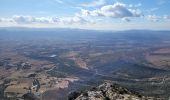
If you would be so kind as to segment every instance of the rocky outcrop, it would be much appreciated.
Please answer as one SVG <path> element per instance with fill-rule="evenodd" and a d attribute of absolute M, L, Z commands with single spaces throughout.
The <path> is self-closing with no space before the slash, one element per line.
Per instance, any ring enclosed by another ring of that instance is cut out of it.
<path fill-rule="evenodd" d="M 78 94 L 79 93 L 74 93 L 77 95 L 72 94 L 72 96 L 70 96 L 69 100 L 158 100 L 155 98 L 143 96 L 135 92 L 130 91 L 125 88 L 122 87 L 116 84 L 110 83 L 111 82 L 107 82 L 95 88 L 92 88 L 91 90 Z"/>
<path fill-rule="evenodd" d="M 27 93 L 23 95 L 22 98 L 24 100 L 40 100 L 32 93 Z"/>

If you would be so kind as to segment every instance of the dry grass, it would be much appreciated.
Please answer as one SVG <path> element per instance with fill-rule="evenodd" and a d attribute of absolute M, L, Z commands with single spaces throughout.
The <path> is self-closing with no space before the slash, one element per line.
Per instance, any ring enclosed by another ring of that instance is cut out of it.
<path fill-rule="evenodd" d="M 170 54 L 169 56 L 170 52 L 170 48 L 164 48 L 160 49 L 155 51 L 154 50 L 152 54 L 148 54 L 145 56 L 147 61 L 151 63 L 157 68 L 169 68 L 170 64 Z"/>

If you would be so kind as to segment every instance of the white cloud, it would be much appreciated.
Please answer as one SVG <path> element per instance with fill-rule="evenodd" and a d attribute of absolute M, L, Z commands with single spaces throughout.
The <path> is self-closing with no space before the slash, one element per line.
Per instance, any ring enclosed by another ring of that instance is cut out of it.
<path fill-rule="evenodd" d="M 0 18 L 0 23 L 5 22 L 16 24 L 21 25 L 26 25 L 41 24 L 63 24 L 67 25 L 78 24 L 76 25 L 81 24 L 87 24 L 92 22 L 90 21 L 89 21 L 86 19 L 80 16 L 76 16 L 76 15 L 72 17 L 59 17 L 61 18 L 57 17 L 39 17 L 29 16 L 25 16 L 19 15 L 21 16 L 16 15 L 10 18 Z"/>
<path fill-rule="evenodd" d="M 60 19 L 57 17 L 53 17 L 52 19 L 53 23 L 60 23 Z"/>
<path fill-rule="evenodd" d="M 146 11 L 149 13 L 153 12 L 159 9 L 160 8 L 154 7 L 156 8 L 152 8 Z"/>
<path fill-rule="evenodd" d="M 133 8 L 137 8 L 142 6 L 142 4 L 140 3 L 134 5 L 132 4 L 130 4 L 129 7 Z"/>
<path fill-rule="evenodd" d="M 52 22 L 52 19 L 49 17 L 36 17 L 38 18 L 34 18 L 36 19 L 36 23 L 42 23 L 47 24 Z"/>
<path fill-rule="evenodd" d="M 0 18 L 0 22 L 12 22 L 14 21 L 10 18 Z"/>
<path fill-rule="evenodd" d="M 121 21 L 116 22 L 112 22 L 108 20 L 105 20 L 105 18 L 101 18 L 100 16 L 100 19 L 96 18 L 93 18 L 96 20 L 89 20 L 88 18 L 86 19 L 80 16 L 66 17 L 33 17 L 34 20 L 34 18 L 37 19 L 31 22 L 30 17 L 20 16 L 16 18 L 20 18 L 19 19 L 22 17 L 30 19 L 27 21 L 26 22 L 28 23 L 18 23 L 14 22 L 17 20 L 12 19 L 15 17 L 7 18 L 1 18 L 0 27 L 5 27 L 3 26 L 9 27 L 13 26 L 22 27 L 29 27 L 46 28 L 50 28 L 50 27 L 54 28 L 58 27 L 59 28 L 75 28 L 88 29 L 105 30 L 114 30 L 139 29 L 157 29 L 155 30 L 164 29 L 170 29 L 170 26 L 169 21 L 155 22 L 157 23 L 150 21 L 139 21 L 141 22 L 131 21 L 130 23 L 120 22 Z M 131 18 L 129 17 L 125 17 L 120 19 L 123 21 L 127 21 L 126 22 L 130 21 Z M 165 19 L 169 18 L 169 15 L 168 15 L 160 17 L 161 18 L 165 18 Z M 25 18 L 23 22 L 25 22 L 26 19 Z M 149 17 L 152 18 L 154 17 Z M 45 22 L 47 21 L 48 23 Z M 92 22 L 95 21 L 94 23 Z M 29 21 L 29 23 L 27 22 Z"/>
<path fill-rule="evenodd" d="M 94 1 L 90 3 L 86 3 L 80 5 L 82 6 L 85 7 L 95 7 L 104 5 L 106 3 L 105 0 L 94 0 Z"/>
<path fill-rule="evenodd" d="M 142 14 L 140 10 L 136 8 L 131 7 L 130 8 L 128 4 L 127 6 L 126 4 L 117 2 L 112 5 L 106 5 L 101 7 L 101 8 L 93 10 L 89 10 L 81 9 L 81 12 L 74 15 L 75 16 L 69 17 L 44 17 L 26 16 L 21 15 L 19 16 L 14 16 L 10 18 L 1 18 L 1 22 L 7 22 L 14 23 L 20 25 L 25 25 L 30 24 L 28 25 L 35 24 L 49 24 L 54 25 L 52 24 L 59 25 L 57 24 L 67 25 L 78 24 L 76 25 L 85 24 L 94 24 L 102 22 L 97 20 L 100 18 L 104 21 L 105 19 L 103 18 L 119 18 L 123 21 L 129 22 L 131 21 L 130 18 L 133 17 L 138 17 L 142 16 Z M 149 18 L 151 19 L 151 15 Z"/>
<path fill-rule="evenodd" d="M 163 19 L 159 16 L 153 15 L 149 15 L 145 17 L 147 18 L 147 20 L 155 22 L 161 21 L 159 20 Z"/>
<path fill-rule="evenodd" d="M 167 22 L 165 21 L 170 21 L 170 16 L 169 15 L 159 16 L 153 15 L 149 15 L 145 17 L 147 18 L 146 19 L 153 22 L 157 22 L 162 21 Z"/>
<path fill-rule="evenodd" d="M 125 17 L 121 19 L 123 20 L 121 21 L 130 22 L 131 20 L 129 18 Z"/>
<path fill-rule="evenodd" d="M 12 18 L 14 22 L 21 24 L 26 24 L 35 22 L 36 20 L 34 17 L 30 16 L 13 16 Z"/>
<path fill-rule="evenodd" d="M 58 19 L 54 18 L 56 19 L 53 18 L 53 22 L 55 23 L 55 22 L 63 24 L 83 24 L 90 23 L 88 21 L 83 18 L 79 16 L 73 16 L 75 17 L 70 17 L 56 18 Z"/>
<path fill-rule="evenodd" d="M 100 8 L 101 9 L 91 10 L 93 11 L 87 10 L 82 10 L 81 14 L 83 15 L 81 16 L 90 16 L 99 17 L 101 16 L 106 17 L 117 18 L 132 17 L 138 17 L 142 16 L 142 12 L 138 9 L 127 8 L 129 7 L 125 5 L 127 4 L 120 3 L 118 2 L 112 5 L 106 5 Z"/>
<path fill-rule="evenodd" d="M 144 17 L 142 12 L 139 8 L 143 5 L 142 4 L 130 5 L 118 2 L 115 3 L 110 5 L 103 5 L 106 3 L 101 3 L 102 0 L 96 0 L 92 3 L 89 3 L 89 5 L 86 4 L 86 7 L 97 7 L 95 8 L 89 8 L 92 10 L 79 8 L 82 11 L 76 13 L 71 17 L 47 17 L 43 17 L 27 16 L 19 15 L 8 18 L 0 18 L 0 24 L 1 26 L 5 25 L 28 26 L 32 26 L 36 27 L 43 26 L 43 25 L 48 27 L 50 26 L 54 27 L 54 26 L 58 27 L 62 26 L 67 27 L 76 27 L 74 28 L 81 27 L 87 27 L 87 25 L 89 25 L 88 28 L 95 28 L 100 27 L 97 29 L 102 29 L 102 27 L 109 28 L 117 27 L 117 24 L 119 24 L 120 28 L 125 25 L 126 26 L 131 28 L 136 27 L 139 23 L 143 23 L 139 25 L 139 29 L 142 25 L 144 25 L 142 26 L 148 25 L 149 28 L 149 24 L 143 24 L 145 23 L 149 23 L 153 24 L 153 26 L 160 23 L 157 22 L 162 21 L 159 26 L 162 25 L 161 23 L 165 23 L 169 26 L 168 22 L 170 21 L 170 17 L 169 15 L 161 16 L 153 15 L 151 14 Z M 153 12 L 160 8 L 151 8 L 153 9 L 149 9 L 148 12 Z M 63 1 L 59 0 L 58 4 L 59 3 L 63 3 Z M 99 4 L 95 3 L 96 1 L 100 1 L 100 2 Z M 138 21 L 137 17 L 141 17 L 140 21 L 139 19 Z M 133 20 L 137 19 L 137 21 L 136 22 Z M 130 22 L 131 23 L 126 23 L 126 22 Z"/>
<path fill-rule="evenodd" d="M 26 16 L 20 16 L 16 15 L 18 16 L 13 16 L 11 20 L 16 23 L 19 24 L 31 24 L 40 23 L 44 23 L 45 24 L 50 23 L 50 18 L 46 17 L 40 17 Z"/>
<path fill-rule="evenodd" d="M 164 15 L 164 17 L 162 17 L 166 20 L 170 20 L 170 16 L 168 15 Z"/>
<path fill-rule="evenodd" d="M 54 0 L 58 3 L 61 4 L 65 3 L 61 0 Z"/>

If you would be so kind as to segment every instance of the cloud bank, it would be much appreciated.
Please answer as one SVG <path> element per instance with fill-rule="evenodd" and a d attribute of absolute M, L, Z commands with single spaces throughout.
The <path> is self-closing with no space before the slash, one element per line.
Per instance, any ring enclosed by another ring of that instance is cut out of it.
<path fill-rule="evenodd" d="M 133 17 L 141 17 L 143 15 L 141 11 L 142 10 L 137 9 L 135 5 L 135 9 L 132 4 L 131 6 L 121 3 L 117 2 L 112 5 L 105 5 L 101 7 L 98 9 L 93 10 L 89 10 L 81 9 L 81 12 L 78 13 L 71 17 L 38 17 L 30 16 L 16 15 L 11 18 L 1 18 L 1 21 L 14 22 L 12 23 L 23 24 L 57 24 L 88 24 L 97 23 L 97 20 L 93 17 L 98 17 L 98 18 L 102 17 L 102 18 L 106 17 L 113 18 L 119 18 L 124 21 L 130 22 L 131 21 L 130 18 Z M 99 0 L 101 4 L 105 1 L 102 0 Z M 94 3 L 92 3 L 96 5 L 98 4 Z M 97 2 L 96 0 L 95 2 Z"/>
<path fill-rule="evenodd" d="M 1 17 L 0 22 L 6 22 L 19 24 L 23 25 L 30 24 L 69 24 L 67 25 L 76 24 L 84 24 L 89 23 L 91 22 L 79 16 L 69 17 L 59 17 L 61 18 L 57 17 L 42 17 L 26 16 L 20 15 L 16 15 L 11 18 L 2 18 Z"/>
<path fill-rule="evenodd" d="M 142 11 L 141 7 L 142 5 L 141 3 L 135 4 L 127 4 L 119 2 L 117 2 L 113 4 L 109 4 L 109 5 L 103 0 L 96 0 L 90 3 L 81 5 L 82 6 L 85 8 L 80 7 L 81 9 L 72 16 L 66 17 L 68 16 L 62 17 L 55 16 L 41 17 L 34 16 L 16 15 L 11 17 L 5 18 L 0 18 L 0 25 L 14 25 L 27 26 L 25 25 L 34 26 L 44 25 L 49 26 L 66 26 L 73 27 L 71 26 L 79 27 L 79 26 L 83 27 L 89 25 L 88 27 L 99 27 L 103 26 L 104 28 L 104 25 L 110 27 L 115 26 L 113 27 L 118 27 L 118 25 L 122 26 L 133 27 L 139 24 L 141 22 L 138 20 L 142 20 L 142 22 L 147 22 L 145 23 L 154 22 L 154 26 L 155 24 L 155 22 L 159 22 L 162 21 L 167 23 L 164 25 L 168 26 L 170 24 L 166 25 L 170 20 L 170 16 L 168 15 L 161 16 L 155 15 L 145 15 L 143 14 L 147 14 Z M 61 0 L 54 0 L 59 3 L 63 3 L 63 1 Z M 155 8 L 150 10 L 153 11 L 151 12 L 158 10 Z M 88 8 L 88 7 L 92 7 L 93 8 Z"/>
<path fill-rule="evenodd" d="M 118 3 L 116 3 L 112 5 L 107 5 L 103 6 L 99 9 L 91 10 L 82 9 L 80 14 L 79 15 L 83 17 L 101 17 L 116 18 L 121 18 L 125 20 L 126 18 L 126 21 L 130 21 L 130 19 L 128 18 L 135 17 L 139 17 L 143 16 L 143 14 L 141 10 L 136 8 L 137 6 L 138 8 L 139 4 L 137 5 L 125 5 L 127 4 L 116 2 Z"/>

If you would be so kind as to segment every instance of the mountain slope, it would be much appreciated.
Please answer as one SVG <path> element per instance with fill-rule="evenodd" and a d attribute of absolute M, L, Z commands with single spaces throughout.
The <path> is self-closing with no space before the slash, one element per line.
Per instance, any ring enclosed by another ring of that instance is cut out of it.
<path fill-rule="evenodd" d="M 134 92 L 131 91 L 116 84 L 114 84 L 110 82 L 105 82 L 105 83 L 88 91 L 80 93 L 81 94 L 76 93 L 72 93 L 69 97 L 69 100 L 158 100 L 158 99 L 151 97 L 143 96 L 138 93 Z"/>

